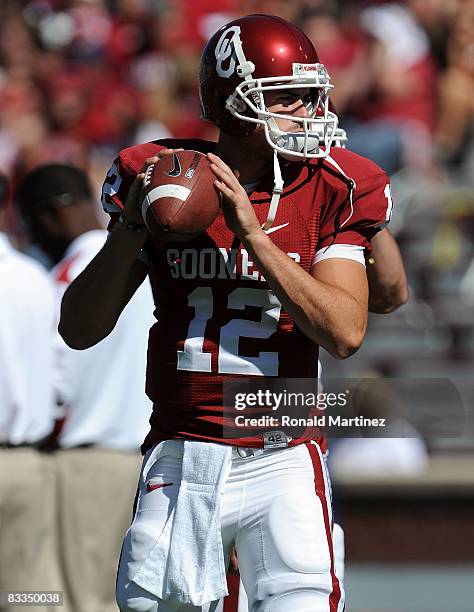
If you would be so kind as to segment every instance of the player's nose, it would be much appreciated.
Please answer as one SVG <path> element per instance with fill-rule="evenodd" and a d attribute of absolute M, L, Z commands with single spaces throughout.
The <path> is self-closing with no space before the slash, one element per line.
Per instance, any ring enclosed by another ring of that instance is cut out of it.
<path fill-rule="evenodd" d="M 300 99 L 295 103 L 294 108 L 292 113 L 292 117 L 300 119 L 311 119 L 311 113 L 304 101 Z M 304 131 L 303 123 L 299 121 L 295 121 L 293 125 L 294 127 L 294 131 Z"/>

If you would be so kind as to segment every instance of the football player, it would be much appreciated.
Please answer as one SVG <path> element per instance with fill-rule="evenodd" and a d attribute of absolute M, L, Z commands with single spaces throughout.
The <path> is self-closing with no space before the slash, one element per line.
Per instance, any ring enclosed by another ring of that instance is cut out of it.
<path fill-rule="evenodd" d="M 369 290 L 369 311 L 379 314 L 389 314 L 407 302 L 408 298 L 408 286 L 403 262 L 399 248 L 396 241 L 386 226 L 371 239 L 371 251 L 366 256 L 367 274 Z M 229 597 L 222 601 L 215 612 L 245 612 L 249 609 L 246 593 L 238 574 L 238 558 L 233 547 L 230 557 L 228 580 Z M 336 517 L 332 527 L 333 539 L 333 548 L 335 572 L 340 580 L 344 581 L 345 561 L 345 549 L 344 532 Z M 348 140 L 346 131 L 338 127 L 333 138 L 332 146 L 346 148 Z M 318 363 L 318 377 L 322 377 L 322 367 Z"/>
<path fill-rule="evenodd" d="M 60 333 L 69 345 L 80 350 L 96 344 L 110 332 L 127 302 L 148 273 L 154 290 L 157 322 L 150 332 L 146 389 L 155 406 L 143 448 L 144 458 L 133 522 L 125 537 L 117 581 L 117 598 L 121 611 L 214 611 L 220 597 L 226 594 L 225 569 L 235 542 L 241 573 L 252 610 L 316 612 L 344 610 L 344 590 L 335 573 L 329 479 L 322 456 L 326 448 L 324 436 L 287 438 L 284 431 L 277 447 L 265 431 L 224 436 L 223 385 L 228 380 L 253 376 L 316 378 L 319 345 L 340 359 L 352 355 L 363 341 L 367 319 L 368 288 L 364 254 L 372 238 L 390 219 L 392 203 L 387 175 L 373 163 L 341 148 L 330 151 L 338 120 L 329 103 L 330 79 L 310 40 L 296 27 L 275 16 L 251 15 L 226 24 L 208 41 L 201 59 L 199 81 L 203 117 L 220 128 L 219 142 L 164 140 L 121 150 L 104 183 L 103 206 L 111 217 L 109 240 L 93 261 L 69 287 L 63 299 Z M 139 210 L 141 182 L 148 165 L 180 148 L 205 152 L 216 178 L 215 187 L 223 195 L 223 212 L 205 233 L 184 244 L 164 242 L 148 234 Z"/>

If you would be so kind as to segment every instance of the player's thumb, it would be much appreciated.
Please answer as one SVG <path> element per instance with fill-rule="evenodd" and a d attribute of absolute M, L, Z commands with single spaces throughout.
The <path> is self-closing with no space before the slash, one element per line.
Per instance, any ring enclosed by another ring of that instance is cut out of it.
<path fill-rule="evenodd" d="M 129 191 L 129 195 L 135 198 L 138 197 L 138 196 L 140 192 L 143 187 L 143 181 L 145 177 L 145 173 L 139 173 L 135 178 L 131 186 Z"/>

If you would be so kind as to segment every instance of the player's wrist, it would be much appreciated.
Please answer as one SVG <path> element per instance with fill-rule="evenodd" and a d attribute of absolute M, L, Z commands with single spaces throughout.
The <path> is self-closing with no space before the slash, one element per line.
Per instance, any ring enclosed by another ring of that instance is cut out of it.
<path fill-rule="evenodd" d="M 144 233 L 148 232 L 147 227 L 142 218 L 138 220 L 128 215 L 124 212 L 122 212 L 118 219 L 119 223 L 130 232 L 140 233 Z"/>
<path fill-rule="evenodd" d="M 113 227 L 111 231 L 111 238 L 120 240 L 121 242 L 126 241 L 126 244 L 129 245 L 133 252 L 138 251 L 142 248 L 146 241 L 149 234 L 148 230 L 141 231 L 133 231 L 119 220 Z"/>
<path fill-rule="evenodd" d="M 259 227 L 242 233 L 239 237 L 244 245 L 248 247 L 261 248 L 265 246 L 269 239 L 261 227 Z"/>

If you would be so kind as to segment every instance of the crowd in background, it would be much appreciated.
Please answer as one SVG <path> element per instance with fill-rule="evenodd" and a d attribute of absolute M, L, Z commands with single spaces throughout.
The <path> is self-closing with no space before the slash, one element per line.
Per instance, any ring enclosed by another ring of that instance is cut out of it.
<path fill-rule="evenodd" d="M 344 125 L 350 130 L 351 147 L 376 159 L 389 173 L 407 165 L 423 172 L 437 174 L 440 164 L 462 165 L 466 156 L 473 108 L 472 93 L 474 26 L 474 3 L 470 0 L 409 0 L 402 2 L 323 0 L 45 0 L 3 0 L 0 7 L 0 167 L 16 176 L 44 160 L 69 160 L 88 170 L 99 189 L 103 174 L 117 150 L 132 143 L 156 139 L 165 136 L 214 138 L 215 130 L 200 120 L 196 75 L 201 48 L 211 33 L 232 17 L 257 12 L 278 14 L 300 25 L 316 45 L 321 60 L 327 67 L 335 85 L 332 99 Z"/>
<path fill-rule="evenodd" d="M 201 121 L 196 77 L 200 51 L 211 33 L 234 16 L 259 12 L 279 15 L 301 26 L 312 40 L 335 85 L 331 96 L 353 151 L 373 159 L 390 174 L 397 207 L 391 227 L 401 245 L 412 290 L 410 304 L 388 320 L 371 324 L 376 346 L 365 343 L 377 360 L 377 371 L 403 376 L 412 365 L 403 357 L 410 354 L 432 374 L 434 361 L 436 373 L 462 373 L 474 353 L 474 326 L 468 312 L 474 300 L 474 263 L 472 246 L 474 169 L 473 109 L 474 105 L 474 0 L 408 0 L 401 2 L 377 0 L 99 0 L 6 0 L 0 4 L 0 168 L 16 183 L 27 170 L 46 161 L 70 162 L 87 171 L 98 201 L 103 177 L 120 147 L 170 136 L 216 138 L 214 126 Z M 22 248 L 28 247 L 13 214 L 9 224 Z M 392 326 L 394 347 L 384 336 L 387 326 Z M 360 358 L 343 367 L 350 371 L 364 360 Z M 381 325 L 381 340 L 377 345 L 377 329 Z"/>
<path fill-rule="evenodd" d="M 86 230 L 96 232 L 107 223 L 99 208 L 99 193 L 105 175 L 119 148 L 165 137 L 215 139 L 215 127 L 200 120 L 196 77 L 200 52 L 209 35 L 235 16 L 253 13 L 277 14 L 301 26 L 312 40 L 335 85 L 332 98 L 348 137 L 349 148 L 378 162 L 391 176 L 397 205 L 392 226 L 404 255 L 411 291 L 410 302 L 393 315 L 371 318 L 366 343 L 353 359 L 337 364 L 327 357 L 324 366 L 326 374 L 471 377 L 474 354 L 474 246 L 474 144 L 473 133 L 474 87 L 474 0 L 408 0 L 400 3 L 372 0 L 3 0 L 0 4 L 0 171 L 8 177 L 12 187 L 3 227 L 18 248 L 36 256 L 48 269 L 59 262 L 46 251 L 35 250 L 17 212 L 16 188 L 26 174 L 44 163 L 69 163 L 85 171 L 92 186 L 92 200 L 97 218 Z M 47 463 L 44 480 L 55 485 L 49 490 L 61 505 L 73 494 L 67 487 L 78 468 L 87 476 L 104 457 L 93 457 L 91 448 L 101 445 L 89 434 L 72 446 L 90 451 L 86 465 L 80 464 L 86 453 L 59 455 L 56 464 Z M 69 508 L 69 521 L 48 545 L 50 554 L 60 536 L 72 550 L 74 544 L 64 535 L 82 515 Z M 91 580 L 91 566 L 76 585 L 67 584 L 72 610 L 82 610 L 73 601 Z M 76 574 L 74 553 L 70 549 L 61 552 L 63 565 L 71 564 L 70 575 Z M 55 266 L 52 281 L 65 285 L 64 269 Z M 472 448 L 472 441 L 450 440 L 449 447 Z M 135 474 L 138 453 L 128 445 L 126 452 L 132 452 L 130 473 Z M 93 497 L 83 482 L 77 504 Z M 56 529 L 54 516 L 48 514 L 44 533 Z M 71 244 L 85 232 L 84 228 L 68 235 Z M 464 399 L 474 405 L 474 391 L 468 387 Z M 84 602 L 86 612 L 95 612 L 92 602 Z M 49 584 L 62 583 L 56 575 Z M 98 487 L 93 477 L 88 485 Z M 8 200 L 3 191 L 0 200 Z"/>

